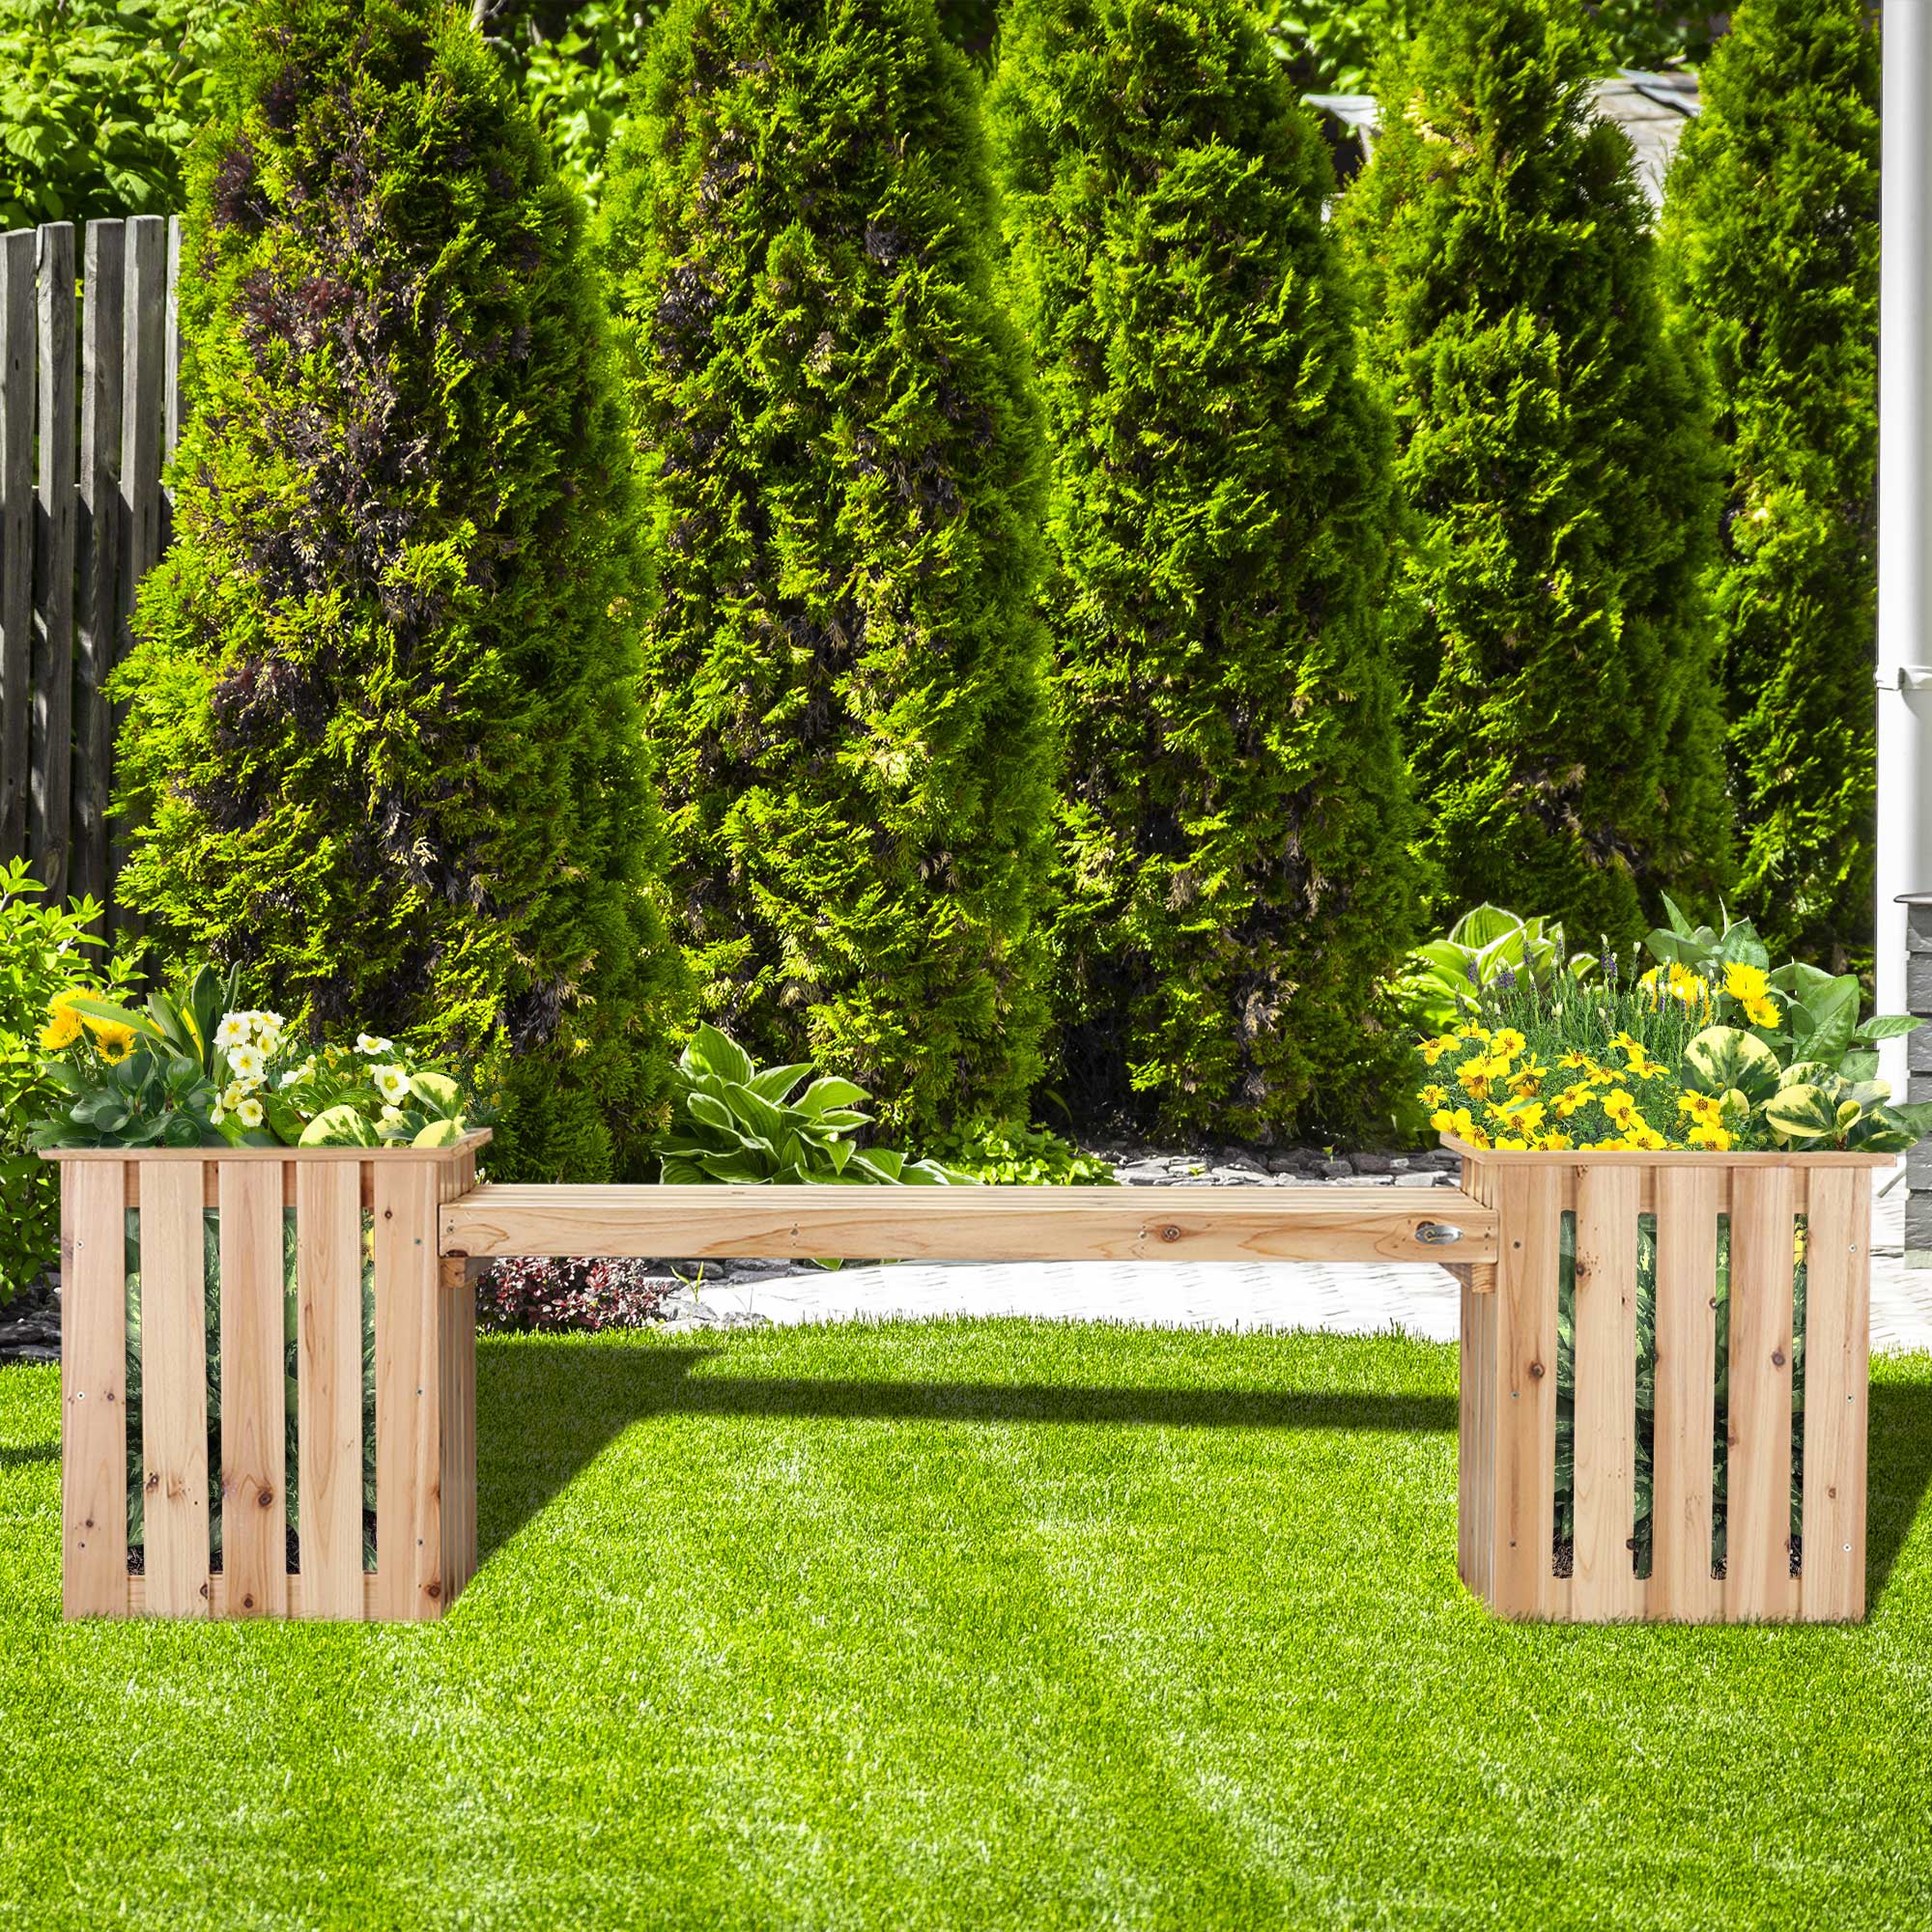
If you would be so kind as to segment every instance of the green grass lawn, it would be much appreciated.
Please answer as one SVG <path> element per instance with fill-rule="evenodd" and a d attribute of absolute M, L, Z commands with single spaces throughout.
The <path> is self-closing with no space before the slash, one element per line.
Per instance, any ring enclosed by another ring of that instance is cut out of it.
<path fill-rule="evenodd" d="M 760 1332 L 696 1347 L 691 1338 L 492 1341 L 480 1353 L 482 1570 L 441 1627 L 64 1625 L 59 1621 L 57 1373 L 0 1369 L 0 1922 L 10 1926 L 1915 1926 L 1932 1922 L 1932 1524 L 1918 1507 L 1932 1463 L 1932 1359 L 1882 1360 L 1873 1393 L 1872 1618 L 1863 1630 L 1531 1629 L 1495 1624 L 1455 1579 L 1455 1352 L 1401 1339 L 1208 1336 L 1009 1322 Z"/>

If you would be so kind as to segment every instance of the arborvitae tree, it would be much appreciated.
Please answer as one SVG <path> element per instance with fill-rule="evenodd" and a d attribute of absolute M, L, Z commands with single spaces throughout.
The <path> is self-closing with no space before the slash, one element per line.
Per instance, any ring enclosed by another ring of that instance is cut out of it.
<path fill-rule="evenodd" d="M 1340 255 L 1322 213 L 1334 181 L 1321 135 L 1291 94 L 1241 0 L 1020 0 L 1007 17 L 990 114 L 1005 198 L 1009 301 L 1037 355 L 1056 466 L 1046 606 L 1056 632 L 1068 774 L 1061 828 L 1066 896 L 1059 946 L 1070 1070 L 1084 1098 L 1116 1101 L 1133 1092 L 1170 1127 L 1243 1132 L 1363 1120 L 1391 1052 L 1375 987 L 1414 934 L 1418 871 L 1405 849 L 1415 827 L 1379 627 L 1388 529 L 1387 430 L 1359 382 Z"/>
<path fill-rule="evenodd" d="M 221 79 L 220 111 L 193 160 L 181 288 L 190 420 L 176 469 L 175 545 L 146 584 L 123 689 L 132 706 L 122 748 L 123 799 L 142 824 L 123 891 L 181 949 L 246 962 L 261 998 L 326 1030 L 365 1028 L 485 1061 L 502 1080 L 507 1118 L 491 1164 L 501 1173 L 589 1178 L 639 1168 L 662 1091 L 666 1023 L 683 981 L 652 894 L 665 841 L 639 730 L 637 633 L 648 588 L 626 419 L 579 205 L 477 35 L 436 0 L 263 0 Z"/>
<path fill-rule="evenodd" d="M 675 895 L 710 1013 L 762 1056 L 815 1060 L 865 1082 L 896 1130 L 926 1128 L 968 1107 L 1017 1110 L 1039 1067 L 1052 798 L 1045 636 L 1036 611 L 1044 461 L 1025 356 L 991 287 L 996 222 L 970 67 L 939 35 L 929 0 L 688 0 L 664 25 L 609 192 L 611 261 L 635 339 L 636 407 L 655 475 L 664 599 L 645 632 L 650 726 L 666 751 Z"/>
<path fill-rule="evenodd" d="M 1716 461 L 1699 370 L 1664 323 L 1647 211 L 1624 134 L 1589 111 L 1599 49 L 1576 0 L 1441 0 L 1409 49 L 1380 75 L 1381 134 L 1341 214 L 1368 304 L 1371 365 L 1397 417 L 1397 486 L 1411 515 L 1403 592 L 1411 617 L 1406 653 L 1420 706 L 1410 744 L 1452 908 L 1488 899 L 1568 921 L 1574 940 L 1639 933 L 1663 890 L 1702 902 L 1726 880 L 1728 845 L 1713 631 L 1698 582 L 1716 531 Z"/>
<path fill-rule="evenodd" d="M 1688 128 L 1665 201 L 1664 250 L 1673 293 L 1701 337 L 1713 374 L 1731 484 L 1715 583 L 1731 716 L 1729 770 L 1745 836 L 1739 886 L 1761 928 L 1794 950 L 1836 963 L 1870 944 L 1875 797 L 1871 679 L 1875 630 L 1876 353 L 1879 254 L 1878 33 L 1864 0 L 1743 0 L 1702 78 L 1703 112 Z"/>

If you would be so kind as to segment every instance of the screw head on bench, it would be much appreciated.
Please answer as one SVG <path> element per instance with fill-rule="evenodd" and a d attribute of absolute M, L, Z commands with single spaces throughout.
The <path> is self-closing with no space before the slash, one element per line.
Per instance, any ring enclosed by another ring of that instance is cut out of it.
<path fill-rule="evenodd" d="M 1414 1231 L 1414 1240 L 1426 1245 L 1438 1245 L 1458 1242 L 1462 1237 L 1462 1229 L 1434 1220 L 1419 1222 Z"/>

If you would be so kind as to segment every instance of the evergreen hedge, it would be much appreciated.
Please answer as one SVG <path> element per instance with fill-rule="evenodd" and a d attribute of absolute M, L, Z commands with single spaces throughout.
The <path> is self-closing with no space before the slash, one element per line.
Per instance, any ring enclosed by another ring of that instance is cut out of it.
<path fill-rule="evenodd" d="M 1575 0 L 1445 0 L 1380 76 L 1381 127 L 1373 160 L 1345 198 L 1341 214 L 1370 310 L 1369 361 L 1398 421 L 1397 485 L 1411 517 L 1404 575 L 1407 663 L 1420 700 L 1410 745 L 1452 909 L 1490 899 L 1564 920 L 1577 942 L 1638 935 L 1663 891 L 1705 902 L 1727 882 L 1729 844 L 1713 631 L 1699 580 L 1715 537 L 1717 474 L 1703 385 L 1690 345 L 1665 326 L 1646 207 L 1622 131 L 1591 115 L 1588 91 L 1603 53 Z"/>
<path fill-rule="evenodd" d="M 258 998 L 322 1027 L 406 1035 L 426 1051 L 481 1055 L 501 1077 L 507 1115 L 491 1165 L 498 1174 L 586 1179 L 638 1170 L 665 1095 L 665 1027 L 679 999 L 678 962 L 651 895 L 665 842 L 639 733 L 637 628 L 649 588 L 622 404 L 580 209 L 478 36 L 435 0 L 262 0 L 220 75 L 216 119 L 191 159 L 181 307 L 192 412 L 176 469 L 175 544 L 145 585 L 122 692 L 132 706 L 121 747 L 122 798 L 141 826 L 122 890 L 173 946 L 248 964 Z"/>
<path fill-rule="evenodd" d="M 1876 354 L 1879 268 L 1879 58 L 1877 26 L 1861 0 L 1742 0 L 1702 79 L 1703 113 L 1688 128 L 1665 200 L 1664 243 L 1673 295 L 1701 337 L 1714 377 L 1730 483 L 1715 586 L 1731 716 L 1728 763 L 1744 834 L 1739 886 L 1747 909 L 1779 949 L 1839 963 L 1871 946 L 1875 776 L 1872 673 L 1876 618 Z"/>
<path fill-rule="evenodd" d="M 633 335 L 636 410 L 654 476 L 664 600 L 644 631 L 650 728 L 663 746 L 674 841 L 673 891 L 709 1013 L 760 1060 L 813 1061 L 867 1085 L 894 1130 L 921 1132 L 968 1111 L 1018 1112 L 1039 1066 L 1053 778 L 1044 634 L 1037 612 L 1044 455 L 1023 351 L 993 295 L 995 214 L 970 67 L 940 36 L 929 0 L 795 6 L 781 0 L 688 0 L 664 22 L 608 192 L 611 267 Z"/>
<path fill-rule="evenodd" d="M 1009 301 L 1037 355 L 1056 467 L 1046 606 L 1056 632 L 1068 776 L 1060 830 L 1067 897 L 1058 933 L 1069 1074 L 1083 1100 L 1135 1098 L 1167 1127 L 1252 1134 L 1361 1121 L 1391 1056 L 1375 987 L 1413 937 L 1418 895 L 1407 777 L 1396 729 L 1396 686 L 1378 635 L 1388 542 L 1387 431 L 1358 378 L 1340 253 L 1322 215 L 1333 173 L 1314 119 L 1294 101 L 1242 0 L 1019 0 L 1008 16 L 989 111 L 1005 194 Z"/>

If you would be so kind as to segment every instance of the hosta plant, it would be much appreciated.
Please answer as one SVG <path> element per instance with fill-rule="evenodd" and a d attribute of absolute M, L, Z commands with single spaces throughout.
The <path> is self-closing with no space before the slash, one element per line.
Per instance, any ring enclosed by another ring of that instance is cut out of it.
<path fill-rule="evenodd" d="M 1390 989 L 1406 1022 L 1420 1032 L 1438 1033 L 1453 1027 L 1483 989 L 1500 983 L 1506 976 L 1527 977 L 1546 986 L 1562 969 L 1578 978 L 1587 977 L 1597 963 L 1587 954 L 1567 954 L 1563 925 L 1542 918 L 1526 918 L 1488 903 L 1463 914 L 1442 937 L 1411 950 Z"/>
<path fill-rule="evenodd" d="M 973 1177 L 932 1160 L 915 1159 L 882 1146 L 861 1146 L 858 1136 L 874 1119 L 862 1108 L 869 1096 L 856 1082 L 833 1076 L 816 1076 L 809 1062 L 758 1069 L 748 1053 L 721 1030 L 701 1024 L 675 1066 L 671 1129 L 658 1146 L 663 1180 L 668 1183 L 743 1182 L 810 1182 L 842 1184 L 972 1184 Z"/>

